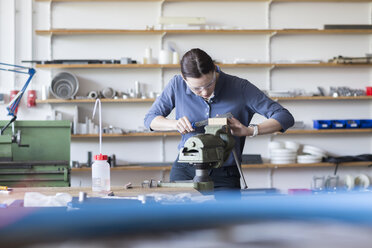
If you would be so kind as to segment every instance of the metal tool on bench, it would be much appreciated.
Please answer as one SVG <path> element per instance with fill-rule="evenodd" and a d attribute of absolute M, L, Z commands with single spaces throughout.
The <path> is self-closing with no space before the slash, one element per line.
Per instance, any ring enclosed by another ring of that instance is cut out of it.
<path fill-rule="evenodd" d="M 220 168 L 228 158 L 232 151 L 243 182 L 243 188 L 247 188 L 247 186 L 241 169 L 241 165 L 237 157 L 235 150 L 235 141 L 227 124 L 227 118 L 211 118 L 205 128 L 206 132 L 189 138 L 185 143 L 179 154 L 179 163 L 188 163 L 196 168 L 195 175 L 191 186 L 200 191 L 212 191 L 214 187 L 214 183 L 209 176 L 209 170 L 215 168 Z M 158 183 L 158 186 L 163 187 L 185 187 L 190 186 L 190 183 L 178 182 L 173 183 Z"/>

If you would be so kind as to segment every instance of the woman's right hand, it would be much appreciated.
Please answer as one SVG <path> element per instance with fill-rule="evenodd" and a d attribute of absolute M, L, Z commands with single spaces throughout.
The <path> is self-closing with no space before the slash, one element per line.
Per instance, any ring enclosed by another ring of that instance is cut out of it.
<path fill-rule="evenodd" d="M 179 118 L 176 123 L 176 129 L 182 134 L 184 134 L 195 131 L 192 127 L 192 126 L 189 120 L 186 116 Z"/>

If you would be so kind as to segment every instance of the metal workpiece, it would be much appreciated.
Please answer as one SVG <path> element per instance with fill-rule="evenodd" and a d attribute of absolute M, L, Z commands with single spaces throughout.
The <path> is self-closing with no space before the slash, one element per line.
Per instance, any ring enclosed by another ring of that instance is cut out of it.
<path fill-rule="evenodd" d="M 190 181 L 183 181 L 167 182 L 163 182 L 159 181 L 157 187 L 168 188 L 192 188 L 199 191 L 204 192 L 208 192 L 213 191 L 214 187 L 214 185 L 213 181 L 201 182 L 195 182 L 192 180 L 188 180 Z"/>
<path fill-rule="evenodd" d="M 157 181 L 153 179 L 149 179 L 151 180 L 145 180 L 141 183 L 141 187 L 144 188 L 154 188 L 158 187 L 158 186 L 160 182 L 161 181 Z"/>
<path fill-rule="evenodd" d="M 104 88 L 101 92 L 101 96 L 108 99 L 114 98 L 116 96 L 116 92 L 113 88 L 109 87 Z"/>
<path fill-rule="evenodd" d="M 142 96 L 141 88 L 140 83 L 139 81 L 135 81 L 135 86 L 134 90 L 135 98 L 141 98 Z"/>
<path fill-rule="evenodd" d="M 209 119 L 213 119 L 218 118 L 218 119 L 223 118 L 232 118 L 233 116 L 231 112 L 228 112 L 228 113 L 215 116 L 214 118 L 210 118 L 200 121 L 196 122 L 192 122 L 191 124 L 193 128 L 202 127 L 206 126 L 211 123 L 209 123 Z M 212 125 L 210 126 L 214 126 L 216 125 Z"/>

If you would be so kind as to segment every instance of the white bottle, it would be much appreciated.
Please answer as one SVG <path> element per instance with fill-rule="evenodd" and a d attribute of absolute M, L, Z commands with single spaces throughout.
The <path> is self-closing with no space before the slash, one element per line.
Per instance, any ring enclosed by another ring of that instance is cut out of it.
<path fill-rule="evenodd" d="M 94 160 L 95 160 L 92 166 L 92 191 L 95 192 L 99 192 L 103 193 L 111 191 L 110 190 L 110 166 L 108 162 L 107 161 L 107 155 L 104 155 L 100 154 L 95 156 Z"/>

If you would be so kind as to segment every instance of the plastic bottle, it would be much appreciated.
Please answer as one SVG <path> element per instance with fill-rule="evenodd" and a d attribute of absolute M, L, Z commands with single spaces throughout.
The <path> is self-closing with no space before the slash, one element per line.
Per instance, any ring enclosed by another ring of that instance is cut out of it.
<path fill-rule="evenodd" d="M 107 155 L 98 154 L 100 155 L 95 155 L 94 162 L 92 166 L 92 191 L 95 192 L 109 192 L 110 190 L 110 166 L 108 162 L 107 161 Z"/>

